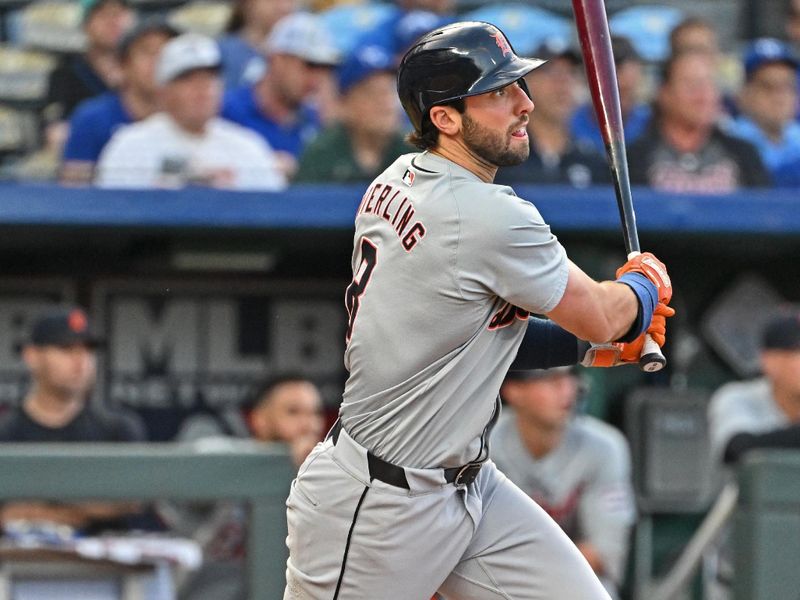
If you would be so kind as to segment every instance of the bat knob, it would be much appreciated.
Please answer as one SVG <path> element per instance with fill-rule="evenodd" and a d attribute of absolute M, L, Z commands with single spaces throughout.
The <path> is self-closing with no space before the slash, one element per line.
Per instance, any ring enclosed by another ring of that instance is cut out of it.
<path fill-rule="evenodd" d="M 666 359 L 662 353 L 660 348 L 656 342 L 651 339 L 650 335 L 645 335 L 645 341 L 639 361 L 639 366 L 642 371 L 649 372 L 656 372 L 661 370 L 666 364 Z"/>

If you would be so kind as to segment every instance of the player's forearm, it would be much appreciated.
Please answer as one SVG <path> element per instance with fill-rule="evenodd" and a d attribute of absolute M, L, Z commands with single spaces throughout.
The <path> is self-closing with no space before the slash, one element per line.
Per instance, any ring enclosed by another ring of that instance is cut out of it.
<path fill-rule="evenodd" d="M 612 281 L 596 282 L 590 278 L 574 264 L 570 264 L 570 272 L 566 290 L 559 304 L 547 315 L 565 329 L 575 334 L 578 338 L 596 343 L 605 343 L 619 339 L 627 333 L 636 319 L 639 311 L 639 303 L 636 295 L 629 286 Z"/>

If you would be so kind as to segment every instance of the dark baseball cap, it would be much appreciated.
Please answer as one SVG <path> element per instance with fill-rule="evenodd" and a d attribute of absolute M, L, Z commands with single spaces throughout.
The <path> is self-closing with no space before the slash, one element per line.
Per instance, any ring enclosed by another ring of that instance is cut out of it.
<path fill-rule="evenodd" d="M 87 314 L 83 309 L 76 307 L 60 307 L 47 310 L 34 320 L 30 335 L 29 344 L 33 346 L 67 346 L 81 344 L 94 348 L 102 345 L 102 340 L 92 331 Z"/>
<path fill-rule="evenodd" d="M 574 367 L 570 366 L 562 366 L 545 369 L 509 370 L 506 375 L 506 381 L 529 381 L 543 379 L 550 377 L 569 375 L 574 374 Z"/>
<path fill-rule="evenodd" d="M 126 31 L 119 40 L 116 50 L 119 57 L 123 59 L 127 56 L 133 44 L 140 39 L 145 36 L 152 33 L 162 33 L 169 38 L 177 37 L 181 33 L 166 20 L 166 19 L 159 15 L 152 15 L 141 20 L 135 25 Z"/>
<path fill-rule="evenodd" d="M 771 319 L 767 324 L 762 333 L 762 348 L 768 350 L 795 350 L 800 351 L 800 311 L 792 311 L 783 313 Z"/>

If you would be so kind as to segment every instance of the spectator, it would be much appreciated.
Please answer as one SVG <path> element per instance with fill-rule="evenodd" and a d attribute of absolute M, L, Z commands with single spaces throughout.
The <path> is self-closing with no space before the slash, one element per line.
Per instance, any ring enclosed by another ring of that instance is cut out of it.
<path fill-rule="evenodd" d="M 297 9 L 297 0 L 236 0 L 233 6 L 231 16 L 226 28 L 226 33 L 219 41 L 222 58 L 222 70 L 223 82 L 226 89 L 252 84 L 263 76 L 265 69 L 265 63 L 261 47 L 274 26 L 279 20 Z"/>
<path fill-rule="evenodd" d="M 106 187 L 138 188 L 155 187 L 179 187 L 189 184 L 241 190 L 275 190 L 284 187 L 286 181 L 277 166 L 277 161 L 268 145 L 254 133 L 216 116 L 220 106 L 222 87 L 219 75 L 220 55 L 216 41 L 200 34 L 187 33 L 172 39 L 163 47 L 157 63 L 155 77 L 163 110 L 138 123 L 126 126 L 115 133 L 102 153 L 98 163 L 97 184 Z"/>
<path fill-rule="evenodd" d="M 685 52 L 705 52 L 717 60 L 720 54 L 719 40 L 716 30 L 711 23 L 701 17 L 691 16 L 682 21 L 672 29 L 669 36 L 670 52 L 672 56 Z"/>
<path fill-rule="evenodd" d="M 728 131 L 752 143 L 758 150 L 765 167 L 774 175 L 783 165 L 800 159 L 800 124 L 795 121 L 798 98 L 798 63 L 789 46 L 776 39 L 764 38 L 755 41 L 748 47 L 744 59 L 745 82 L 739 97 L 740 116 L 728 126 Z"/>
<path fill-rule="evenodd" d="M 709 404 L 709 422 L 712 452 L 721 464 L 732 466 L 737 464 L 747 452 L 760 448 L 800 448 L 800 312 L 792 310 L 771 318 L 762 332 L 760 357 L 763 376 L 750 381 L 728 383 L 715 392 Z M 718 553 L 715 577 L 710 584 L 715 600 L 729 597 L 732 578 L 732 548 L 723 535 L 723 540 L 717 549 Z"/>
<path fill-rule="evenodd" d="M 651 108 L 640 100 L 644 83 L 644 68 L 642 59 L 629 39 L 621 36 L 612 36 L 612 45 L 618 83 L 620 104 L 624 127 L 625 140 L 629 145 L 645 131 L 651 117 Z M 603 157 L 606 151 L 594 109 L 591 103 L 587 102 L 576 110 L 571 122 L 571 129 L 576 142 L 591 143 Z"/>
<path fill-rule="evenodd" d="M 788 40 L 793 46 L 796 51 L 800 51 L 800 0 L 790 0 L 787 9 L 787 16 L 785 26 L 786 35 Z"/>
<path fill-rule="evenodd" d="M 311 381 L 301 375 L 293 373 L 282 373 L 263 381 L 242 413 L 230 414 L 223 420 L 206 415 L 196 415 L 186 422 L 177 437 L 183 441 L 233 437 L 245 437 L 264 442 L 277 442 L 287 445 L 294 463 L 298 467 L 321 438 L 323 431 L 322 403 L 319 391 Z M 180 597 L 189 600 L 204 598 L 216 600 L 245 599 L 243 562 L 246 519 L 246 511 L 239 503 L 193 504 L 160 503 L 159 512 L 173 530 L 194 538 L 203 545 L 205 557 L 204 566 L 189 579 L 181 591 Z"/>
<path fill-rule="evenodd" d="M 681 193 L 726 193 L 745 187 L 769 185 L 770 181 L 756 150 L 750 143 L 725 133 L 716 125 L 721 113 L 720 93 L 715 80 L 714 60 L 705 52 L 689 51 L 672 56 L 665 62 L 662 79 L 657 95 L 653 119 L 647 131 L 628 148 L 631 181 L 636 184 L 645 184 L 662 191 Z"/>
<path fill-rule="evenodd" d="M 86 40 L 86 50 L 81 54 L 65 56 L 49 75 L 46 106 L 43 112 L 44 120 L 47 124 L 44 132 L 45 154 L 58 160 L 68 133 L 68 121 L 73 111 L 80 102 L 108 91 L 119 84 L 120 70 L 116 54 L 117 44 L 124 32 L 134 24 L 135 14 L 127 5 L 127 0 L 81 0 L 82 16 L 82 27 Z"/>
<path fill-rule="evenodd" d="M 48 98 L 48 112 L 54 112 L 57 119 L 65 119 L 69 117 L 76 106 L 83 100 L 100 94 L 116 87 L 120 79 L 120 71 L 116 53 L 118 43 L 125 31 L 134 24 L 135 14 L 128 6 L 127 0 L 81 0 L 83 15 L 82 27 L 86 38 L 86 50 L 80 55 L 66 57 L 50 76 Z"/>
<path fill-rule="evenodd" d="M 263 77 L 252 86 L 237 88 L 226 93 L 222 113 L 223 117 L 255 131 L 263 137 L 278 154 L 282 171 L 287 178 L 293 177 L 297 169 L 299 157 L 305 147 L 321 130 L 322 124 L 318 110 L 310 103 L 340 60 L 338 52 L 320 17 L 309 13 L 299 12 L 283 18 L 275 26 L 264 44 L 269 67 Z"/>
<path fill-rule="evenodd" d="M 534 55 L 547 60 L 547 64 L 531 72 L 525 79 L 535 101 L 535 111 L 531 113 L 527 128 L 530 146 L 530 155 L 526 161 L 517 166 L 500 168 L 494 182 L 503 185 L 512 185 L 523 182 L 560 184 L 565 183 L 581 188 L 610 180 L 610 172 L 604 157 L 596 151 L 594 145 L 574 139 L 570 130 L 570 123 L 577 105 L 579 56 L 575 51 L 562 42 L 550 40 L 541 45 Z"/>
<path fill-rule="evenodd" d="M 78 308 L 48 310 L 35 320 L 29 339 L 23 348 L 22 355 L 31 377 L 31 386 L 21 405 L 7 413 L 0 424 L 0 442 L 132 442 L 145 440 L 143 425 L 131 415 L 102 409 L 90 402 L 89 398 L 96 381 L 96 349 L 100 341 L 91 330 L 86 313 Z M 3 524 L 18 520 L 46 521 L 90 532 L 108 528 L 124 526 L 124 518 L 139 510 L 134 503 L 89 502 L 77 504 L 25 501 L 4 504 L 0 516 Z"/>
<path fill-rule="evenodd" d="M 411 147 L 405 144 L 400 128 L 401 121 L 396 99 L 395 65 L 392 56 L 379 46 L 370 46 L 357 49 L 341 68 L 339 74 L 339 87 L 341 94 L 341 122 L 326 129 L 310 144 L 302 155 L 296 182 L 347 182 L 370 181 L 390 165 L 400 155 L 412 151 Z"/>
<path fill-rule="evenodd" d="M 94 167 L 102 150 L 113 134 L 120 126 L 145 119 L 158 111 L 156 87 L 154 74 L 156 62 L 163 45 L 178 33 L 165 20 L 155 17 L 143 21 L 128 31 L 120 41 L 118 52 L 122 75 L 119 91 L 110 91 L 82 102 L 77 108 L 70 121 L 69 135 L 63 153 L 61 179 L 63 183 L 90 183 L 94 175 Z"/>
<path fill-rule="evenodd" d="M 580 390 L 579 379 L 569 366 L 545 370 L 509 371 L 501 389 L 501 396 L 508 406 L 502 415 L 492 435 L 492 458 L 500 469 L 521 489 L 535 500 L 561 527 L 578 547 L 612 596 L 616 596 L 618 587 L 623 580 L 631 528 L 635 520 L 635 508 L 631 478 L 630 451 L 626 441 L 619 431 L 593 417 L 573 414 Z"/>

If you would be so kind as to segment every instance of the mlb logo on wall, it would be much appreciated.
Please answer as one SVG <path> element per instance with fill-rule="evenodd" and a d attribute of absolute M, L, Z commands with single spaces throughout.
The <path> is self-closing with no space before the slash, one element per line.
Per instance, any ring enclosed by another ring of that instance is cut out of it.
<path fill-rule="evenodd" d="M 415 179 L 415 174 L 409 170 L 407 169 L 404 174 L 402 178 L 402 180 L 406 185 L 410 187 L 412 186 Z"/>
<path fill-rule="evenodd" d="M 168 434 L 167 425 L 197 411 L 217 415 L 236 409 L 249 397 L 254 383 L 268 375 L 284 371 L 303 372 L 319 383 L 324 395 L 341 388 L 344 320 L 337 291 L 309 283 L 302 285 L 283 282 L 270 284 L 244 283 L 232 285 L 230 281 L 148 281 L 110 280 L 97 283 L 93 293 L 97 320 L 108 342 L 99 376 L 103 395 L 111 405 L 128 407 L 143 415 L 149 432 L 154 438 Z"/>

